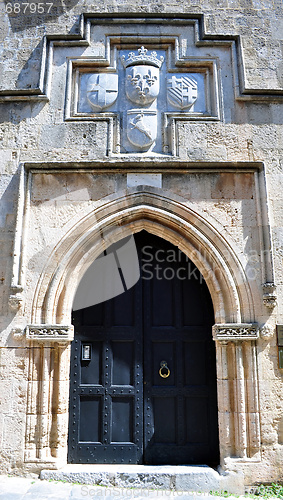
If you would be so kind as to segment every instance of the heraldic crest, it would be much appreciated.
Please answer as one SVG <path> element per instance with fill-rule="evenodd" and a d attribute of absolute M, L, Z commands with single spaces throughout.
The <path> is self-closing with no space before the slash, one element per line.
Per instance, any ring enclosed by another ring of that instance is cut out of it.
<path fill-rule="evenodd" d="M 98 113 L 104 113 L 109 115 L 118 114 L 121 134 L 121 148 L 126 152 L 162 152 L 163 148 L 164 132 L 162 128 L 168 119 L 162 115 L 178 116 L 183 113 L 194 111 L 196 100 L 201 113 L 205 112 L 205 107 L 199 98 L 199 86 L 203 89 L 204 73 L 199 72 L 189 73 L 181 69 L 177 70 L 169 67 L 169 60 L 165 59 L 166 49 L 150 50 L 142 46 L 136 50 L 128 52 L 124 49 L 120 51 L 120 55 L 112 66 L 101 68 L 95 73 L 85 73 L 82 78 L 84 93 L 82 93 L 82 111 Z"/>
<path fill-rule="evenodd" d="M 157 134 L 157 111 L 154 103 L 159 93 L 160 83 L 159 71 L 164 59 L 162 55 L 159 59 L 155 51 L 149 53 L 145 47 L 140 47 L 137 54 L 130 52 L 127 58 L 123 55 L 121 59 L 126 72 L 125 85 L 126 96 L 130 102 L 140 107 L 137 109 L 129 109 L 127 112 L 127 137 L 130 143 L 140 149 L 148 148 L 155 142 Z"/>

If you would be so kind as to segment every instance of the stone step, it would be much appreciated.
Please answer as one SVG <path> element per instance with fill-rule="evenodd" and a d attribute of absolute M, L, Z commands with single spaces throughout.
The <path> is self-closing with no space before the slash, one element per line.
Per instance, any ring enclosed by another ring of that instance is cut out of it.
<path fill-rule="evenodd" d="M 50 480 L 48 479 L 59 480 L 110 487 L 125 488 L 160 489 L 178 491 L 189 491 L 200 492 L 221 491 L 225 490 L 231 493 L 235 493 L 239 495 L 244 493 L 243 477 L 239 474 L 233 473 L 220 474 L 215 470 L 205 465 L 191 466 L 173 466 L 169 465 L 163 466 L 131 465 L 111 465 L 69 464 L 58 470 L 41 470 L 40 479 Z"/>

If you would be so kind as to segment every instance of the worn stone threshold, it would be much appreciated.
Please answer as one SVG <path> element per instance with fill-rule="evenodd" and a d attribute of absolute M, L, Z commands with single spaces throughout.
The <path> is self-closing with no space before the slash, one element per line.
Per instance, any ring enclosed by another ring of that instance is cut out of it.
<path fill-rule="evenodd" d="M 188 465 L 175 466 L 167 465 L 162 466 L 106 464 L 69 464 L 58 470 L 42 470 L 39 478 L 47 480 L 61 480 L 109 487 L 126 488 L 161 489 L 179 491 L 184 491 L 205 492 L 226 490 L 232 493 L 242 494 L 244 490 L 243 479 L 241 475 L 234 473 L 230 473 L 220 474 L 215 470 L 205 465 L 192 466 Z"/>

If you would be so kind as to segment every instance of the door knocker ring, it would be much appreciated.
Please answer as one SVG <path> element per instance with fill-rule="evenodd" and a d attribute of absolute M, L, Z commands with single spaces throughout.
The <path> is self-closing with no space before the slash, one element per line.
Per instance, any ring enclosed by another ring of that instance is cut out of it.
<path fill-rule="evenodd" d="M 166 361 L 161 361 L 160 364 L 159 375 L 163 378 L 168 378 L 170 375 L 170 370 L 168 366 Z"/>

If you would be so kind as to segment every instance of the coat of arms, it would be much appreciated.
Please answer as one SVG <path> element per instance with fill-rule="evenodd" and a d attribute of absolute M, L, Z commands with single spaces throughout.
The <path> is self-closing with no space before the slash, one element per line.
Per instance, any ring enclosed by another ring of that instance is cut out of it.
<path fill-rule="evenodd" d="M 127 113 L 127 136 L 129 141 L 135 146 L 141 149 L 148 148 L 153 144 L 156 138 L 157 134 L 157 126 L 156 111 L 142 110 L 129 110 Z"/>
<path fill-rule="evenodd" d="M 87 85 L 87 99 L 89 103 L 93 110 L 98 112 L 103 110 L 109 107 L 116 101 L 118 94 L 118 75 L 109 73 L 101 73 L 97 74 L 93 74 L 88 78 Z"/>
<path fill-rule="evenodd" d="M 126 69 L 126 94 L 129 100 L 136 104 L 143 105 L 149 104 L 153 102 L 158 95 L 159 91 L 159 69 L 155 67 L 147 65 L 143 65 L 141 66 L 136 66 L 130 67 Z"/>
<path fill-rule="evenodd" d="M 209 94 L 205 91 L 207 84 L 204 71 L 187 72 L 185 67 L 173 70 L 170 57 L 165 61 L 166 48 L 160 48 L 156 51 L 143 47 L 130 51 L 121 46 L 120 51 L 120 57 L 114 57 L 112 66 L 98 68 L 95 73 L 85 69 L 81 72 L 80 81 L 80 106 L 77 110 L 78 113 L 102 113 L 107 112 L 107 118 L 111 120 L 111 127 L 113 127 L 113 150 L 129 153 L 143 153 L 147 151 L 153 154 L 168 151 L 171 146 L 175 153 L 175 144 L 173 136 L 175 128 L 175 118 L 204 115 L 207 111 L 207 98 Z"/>
<path fill-rule="evenodd" d="M 156 99 L 159 93 L 159 71 L 164 59 L 163 57 L 158 58 L 155 51 L 148 53 L 147 48 L 141 47 L 136 55 L 133 51 L 129 53 L 127 59 L 123 55 L 122 62 L 126 70 L 126 77 L 125 88 L 127 97 L 133 104 L 139 105 L 139 109 L 131 109 L 127 111 L 127 137 L 130 143 L 139 149 L 149 148 L 153 144 L 156 139 L 157 133 L 157 111 L 149 107 Z"/>
<path fill-rule="evenodd" d="M 187 74 L 178 74 L 176 75 L 172 75 L 168 81 L 167 96 L 169 103 L 175 107 L 182 109 L 190 108 L 194 103 L 198 97 L 197 82 L 195 78 Z"/>

